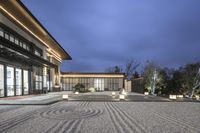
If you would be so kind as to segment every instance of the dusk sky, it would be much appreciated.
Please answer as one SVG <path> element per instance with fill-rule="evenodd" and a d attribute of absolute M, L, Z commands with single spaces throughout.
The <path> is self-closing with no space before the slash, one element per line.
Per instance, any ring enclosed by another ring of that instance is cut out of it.
<path fill-rule="evenodd" d="M 61 70 L 64 71 L 87 72 L 104 72 L 106 68 L 117 65 L 124 67 L 124 66 L 128 59 L 133 59 L 142 64 L 147 60 L 152 60 L 156 62 L 161 66 L 172 67 L 177 67 L 189 63 L 200 61 L 200 0 L 23 0 L 23 2 L 33 14 L 72 57 L 72 61 L 64 61 Z"/>

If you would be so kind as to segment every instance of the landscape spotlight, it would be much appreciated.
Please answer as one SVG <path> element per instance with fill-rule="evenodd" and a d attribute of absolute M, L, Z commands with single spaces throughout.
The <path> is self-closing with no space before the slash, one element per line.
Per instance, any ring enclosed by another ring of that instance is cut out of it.
<path fill-rule="evenodd" d="M 112 92 L 112 96 L 115 96 L 117 94 L 114 92 Z"/>

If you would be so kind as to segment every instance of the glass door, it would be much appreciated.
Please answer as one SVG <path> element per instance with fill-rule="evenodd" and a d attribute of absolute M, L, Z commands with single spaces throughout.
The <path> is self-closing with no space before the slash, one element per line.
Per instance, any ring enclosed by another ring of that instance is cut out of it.
<path fill-rule="evenodd" d="M 4 97 L 4 66 L 2 65 L 0 65 L 0 97 Z"/>
<path fill-rule="evenodd" d="M 14 96 L 14 68 L 12 67 L 7 67 L 7 96 Z"/>
<path fill-rule="evenodd" d="M 36 68 L 35 82 L 35 89 L 37 93 L 41 93 L 42 92 L 42 88 L 43 76 L 42 78 L 43 74 L 43 69 L 41 68 Z"/>
<path fill-rule="evenodd" d="M 17 69 L 15 70 L 16 74 L 16 95 L 22 95 L 22 73 L 21 69 Z"/>
<path fill-rule="evenodd" d="M 27 70 L 23 70 L 23 87 L 25 96 L 27 94 L 29 94 L 29 81 L 28 79 L 29 75 L 28 77 L 28 71 Z"/>
<path fill-rule="evenodd" d="M 96 78 L 98 79 L 94 79 L 94 88 L 98 89 L 96 90 L 99 91 L 104 91 L 104 79 L 100 79 Z"/>
<path fill-rule="evenodd" d="M 47 69 L 47 90 L 50 91 L 50 82 L 51 84 L 50 77 L 50 69 Z"/>

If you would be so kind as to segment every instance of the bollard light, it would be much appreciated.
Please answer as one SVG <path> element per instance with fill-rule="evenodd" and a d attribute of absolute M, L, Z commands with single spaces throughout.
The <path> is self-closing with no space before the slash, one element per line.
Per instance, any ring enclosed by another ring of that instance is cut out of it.
<path fill-rule="evenodd" d="M 177 95 L 177 99 L 178 98 L 182 99 L 183 97 L 183 95 Z"/>
<path fill-rule="evenodd" d="M 75 94 L 78 95 L 80 93 L 76 91 Z"/>
<path fill-rule="evenodd" d="M 120 94 L 119 97 L 120 100 L 124 100 L 125 99 L 125 95 Z"/>
<path fill-rule="evenodd" d="M 112 96 L 115 96 L 117 94 L 114 92 L 112 92 Z"/>
<path fill-rule="evenodd" d="M 63 100 L 68 100 L 68 95 L 67 94 L 63 94 L 62 96 Z"/>
<path fill-rule="evenodd" d="M 149 92 L 144 92 L 144 95 L 149 95 Z"/>
<path fill-rule="evenodd" d="M 169 99 L 176 100 L 177 98 L 177 96 L 175 95 L 169 95 Z"/>
<path fill-rule="evenodd" d="M 127 95 L 127 91 L 126 93 L 125 89 L 123 89 L 121 94 L 126 95 Z"/>

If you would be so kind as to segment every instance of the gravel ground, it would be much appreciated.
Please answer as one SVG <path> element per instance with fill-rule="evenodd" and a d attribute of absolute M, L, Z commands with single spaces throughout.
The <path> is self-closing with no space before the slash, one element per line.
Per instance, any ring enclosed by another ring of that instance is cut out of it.
<path fill-rule="evenodd" d="M 71 102 L 63 101 L 51 105 L 41 106 L 10 106 L 0 105 L 0 132 L 19 133 L 58 133 L 67 132 L 71 133 L 75 132 L 86 133 L 116 133 L 114 132 L 123 133 L 161 133 L 165 132 L 170 133 L 200 133 L 200 103 L 184 102 L 86 102 Z"/>

